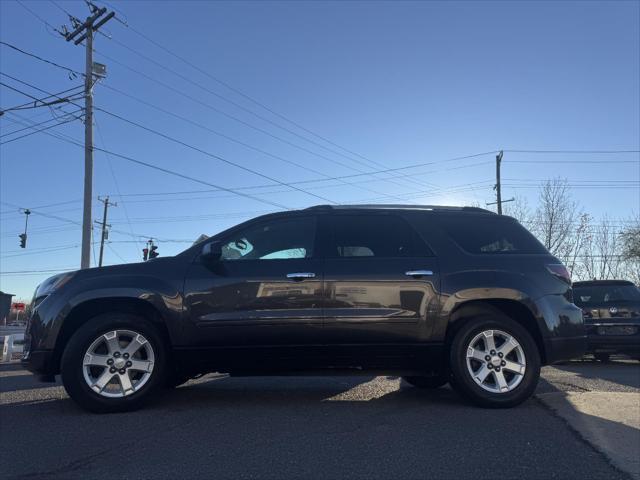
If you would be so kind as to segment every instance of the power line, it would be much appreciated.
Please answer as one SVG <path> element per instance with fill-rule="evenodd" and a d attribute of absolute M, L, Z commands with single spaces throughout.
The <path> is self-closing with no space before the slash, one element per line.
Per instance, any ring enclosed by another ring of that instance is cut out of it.
<path fill-rule="evenodd" d="M 70 204 L 79 202 L 82 200 L 80 199 L 78 200 L 72 200 L 43 205 L 39 205 L 34 207 L 29 207 L 32 208 L 41 209 Z"/>
<path fill-rule="evenodd" d="M 256 197 L 252 195 L 237 191 L 233 189 L 220 186 L 183 174 L 139 160 L 133 158 L 126 155 L 120 154 L 102 148 L 94 147 L 94 150 L 101 151 L 128 161 L 172 175 L 198 183 L 232 193 L 264 203 L 284 209 L 288 209 L 290 208 L 281 204 Z M 84 145 L 73 139 L 65 139 L 58 137 L 56 137 L 62 140 L 75 145 L 84 149 Z M 42 90 L 23 81 L 16 79 L 21 82 L 38 90 Z M 2 73 L 4 75 L 10 78 L 15 79 L 15 77 Z M 102 109 L 100 109 L 106 113 L 109 113 Z M 50 92 L 42 91 L 46 93 Z"/>
<path fill-rule="evenodd" d="M 108 166 L 118 194 L 121 197 L 119 185 L 117 180 L 115 174 L 111 160 L 111 156 L 107 154 L 107 160 Z M 128 211 L 127 207 L 125 203 L 121 198 L 120 201 L 131 233 L 133 236 L 133 228 L 130 220 Z M 96 119 L 95 121 L 97 130 L 101 141 L 101 145 L 106 148 L 103 135 Z M 138 249 L 140 246 L 138 243 Z"/>
<path fill-rule="evenodd" d="M 306 166 L 302 164 L 272 153 L 223 133 L 210 128 L 200 123 L 171 111 L 167 110 L 163 108 L 122 91 L 104 83 L 104 87 L 149 107 L 155 109 L 173 117 L 212 133 L 225 139 L 275 159 L 321 176 L 327 178 L 331 177 L 315 169 Z M 382 193 L 363 187 L 359 187 L 365 190 L 380 194 Z M 352 186 L 354 183 L 343 182 L 346 185 Z M 387 195 L 390 197 L 394 197 L 394 195 Z"/>
<path fill-rule="evenodd" d="M 347 165 L 343 162 L 338 161 L 300 145 L 273 134 L 265 129 L 256 126 L 212 105 L 190 95 L 170 85 L 131 67 L 103 53 L 95 51 L 110 61 L 119 65 L 155 83 L 156 83 L 201 106 L 209 109 L 250 128 L 279 141 L 293 147 L 310 154 L 354 171 L 364 172 L 357 168 Z"/>
<path fill-rule="evenodd" d="M 43 217 L 48 218 L 54 219 L 59 221 L 72 224 L 76 226 L 82 226 L 82 223 L 77 221 L 55 215 L 50 214 L 31 209 L 29 209 L 32 213 Z M 132 235 L 125 231 L 113 229 L 111 229 L 112 232 L 119 233 L 129 236 L 143 238 L 150 238 L 152 237 L 162 242 L 169 242 L 173 240 L 159 238 L 154 235 L 136 233 Z M 8 202 L 0 201 L 0 204 L 10 207 L 19 209 L 23 207 L 16 205 Z"/>
<path fill-rule="evenodd" d="M 570 150 L 528 150 L 504 149 L 503 152 L 516 153 L 521 153 L 544 154 L 621 154 L 636 153 L 640 153 L 640 150 L 576 150 L 578 149 Z"/>
<path fill-rule="evenodd" d="M 496 151 L 480 153 L 450 158 L 438 161 L 427 162 L 391 169 L 382 170 L 374 173 L 384 173 L 412 169 L 434 164 L 451 162 L 483 156 L 496 153 Z M 295 182 L 291 183 L 301 184 L 328 181 L 342 178 L 349 178 L 370 175 L 370 173 L 363 173 L 337 177 L 333 177 L 323 180 L 310 180 Z M 74 139 L 69 137 L 65 138 L 57 135 L 46 132 L 45 133 L 53 136 L 58 139 L 81 147 L 82 145 Z M 465 165 L 458 167 L 454 167 L 444 170 L 452 170 L 480 165 L 488 162 L 474 163 L 476 164 Z M 120 155 L 113 152 L 108 152 L 124 159 L 135 162 L 140 162 L 140 161 L 127 156 Z M 152 168 L 158 168 L 162 171 L 168 172 L 164 169 L 142 162 L 142 165 Z M 200 179 L 187 178 L 199 183 L 203 183 Z M 253 188 L 257 187 L 241 187 L 233 190 Z M 229 189 L 222 189 L 214 186 L 217 190 L 229 191 Z M 267 187 L 270 185 L 264 185 L 257 188 Z M 161 194 L 170 194 L 173 192 L 165 192 Z M 278 205 L 275 205 L 281 208 L 289 208 Z M 205 182 L 204 185 L 213 186 Z M 282 192 L 273 192 L 277 194 Z M 186 193 L 184 192 L 175 192 L 178 193 Z M 193 192 L 185 192 L 188 193 L 195 193 Z M 178 173 L 178 176 L 182 175 Z"/>
<path fill-rule="evenodd" d="M 8 271 L 4 271 L 0 272 L 0 275 L 23 275 L 47 273 L 60 273 L 77 270 L 77 268 L 73 267 L 64 267 L 60 268 L 39 270 L 30 270 Z"/>
<path fill-rule="evenodd" d="M 0 258 L 5 258 L 20 257 L 30 255 L 37 255 L 55 252 L 67 250 L 81 247 L 78 243 L 77 245 L 55 248 L 43 249 L 39 251 L 33 251 L 33 250 L 26 252 L 6 255 L 2 255 Z"/>
<path fill-rule="evenodd" d="M 122 23 L 129 29 L 136 34 L 170 55 L 184 63 L 199 72 L 210 78 L 221 85 L 275 116 L 284 120 L 289 123 L 321 140 L 342 150 L 350 154 L 358 157 L 372 164 L 382 167 L 386 167 L 386 165 L 368 158 L 358 153 L 348 149 L 314 132 L 300 124 L 268 107 L 268 106 L 229 84 L 181 56 L 170 50 L 128 24 L 127 22 Z"/>
<path fill-rule="evenodd" d="M 2 142 L 0 142 L 0 146 L 7 144 L 38 133 L 43 132 L 52 128 L 72 122 L 79 118 L 73 118 L 68 120 L 57 123 L 25 134 Z"/>
<path fill-rule="evenodd" d="M 75 78 L 79 75 L 83 76 L 85 75 L 73 69 L 64 66 L 52 61 L 46 59 L 35 54 L 28 52 L 17 47 L 9 43 L 0 40 L 0 44 L 4 45 L 10 48 L 23 54 L 36 59 L 40 61 L 51 65 L 64 70 L 68 72 L 71 78 Z"/>
<path fill-rule="evenodd" d="M 639 161 L 631 160 L 566 160 L 508 160 L 507 163 L 517 163 L 540 164 L 584 164 L 582 165 L 591 164 L 637 164 Z"/>
<path fill-rule="evenodd" d="M 332 203 L 337 203 L 332 200 L 305 190 L 296 186 L 279 180 L 273 177 L 266 175 L 220 156 L 204 150 L 151 128 L 123 117 L 98 107 L 95 109 L 129 124 L 149 132 L 190 149 L 233 166 L 240 169 L 271 181 L 280 185 L 285 186 L 314 197 Z"/>
<path fill-rule="evenodd" d="M 325 142 L 342 150 L 371 164 L 383 167 L 387 165 L 370 159 L 337 144 L 277 112 L 255 99 L 235 88 L 194 64 L 164 47 L 147 36 L 138 31 L 126 23 L 123 23 L 127 28 L 162 50 L 232 91 L 279 118 Z M 190 78 L 168 67 L 162 63 L 158 62 L 123 43 L 114 39 L 113 41 L 124 48 L 149 61 L 161 68 L 170 72 L 188 82 L 229 103 L 242 110 L 293 135 L 333 153 L 349 160 L 371 168 L 372 167 L 361 161 L 325 146 L 293 131 L 275 122 L 212 90 L 194 81 Z"/>
<path fill-rule="evenodd" d="M 139 160 L 129 156 L 117 153 L 100 148 L 94 147 L 96 151 L 101 151 L 136 164 L 160 171 L 164 173 L 205 185 L 221 190 L 223 190 L 241 196 L 252 199 L 259 202 L 268 204 L 282 209 L 289 210 L 290 208 L 284 205 L 257 197 L 252 195 L 237 191 L 237 190 L 216 185 L 197 178 L 193 177 L 171 170 Z"/>
<path fill-rule="evenodd" d="M 51 122 L 57 119 L 54 118 L 50 118 L 46 120 L 26 127 L 25 127 L 15 130 L 6 133 L 0 134 L 0 138 L 1 138 L 15 134 L 25 130 L 30 130 L 34 128 Z"/>
<path fill-rule="evenodd" d="M 25 110 L 46 107 L 50 107 L 57 104 L 68 102 L 79 98 L 73 98 L 82 92 L 77 92 L 71 95 L 67 98 L 60 98 L 60 95 L 70 92 L 79 88 L 78 86 L 65 90 L 54 95 L 50 95 L 43 98 L 36 98 L 28 94 L 1 82 L 0 85 L 4 86 L 20 93 L 33 99 L 33 101 L 21 104 L 16 106 L 3 109 L 0 109 L 0 116 L 7 112 L 17 110 Z M 47 101 L 48 98 L 55 97 L 59 97 L 52 101 Z"/>
<path fill-rule="evenodd" d="M 174 142 L 226 163 L 274 182 L 284 186 L 287 186 L 293 189 L 331 203 L 335 203 L 334 201 L 325 197 L 308 192 L 298 187 L 290 185 L 286 183 L 264 174 L 226 159 L 222 157 L 206 151 L 186 143 L 162 133 L 113 113 L 101 108 L 96 109 L 120 120 L 155 134 Z M 14 79 L 34 88 L 40 89 L 4 73 L 2 74 Z M 107 153 L 110 151 L 104 149 L 94 148 Z M 280 205 L 272 204 L 281 208 L 287 208 Z M 141 164 L 151 165 L 143 161 Z M 164 168 L 164 171 L 168 173 L 170 171 Z M 43 91 L 45 94 L 50 92 Z M 234 190 L 227 189 L 229 192 Z M 260 198 L 259 201 L 265 201 Z M 186 176 L 182 178 L 188 178 Z"/>
<path fill-rule="evenodd" d="M 52 0 L 49 0 L 49 3 L 53 4 L 53 5 L 64 13 L 71 19 L 77 19 L 76 17 L 72 15 L 69 11 L 65 9 L 56 2 Z"/>

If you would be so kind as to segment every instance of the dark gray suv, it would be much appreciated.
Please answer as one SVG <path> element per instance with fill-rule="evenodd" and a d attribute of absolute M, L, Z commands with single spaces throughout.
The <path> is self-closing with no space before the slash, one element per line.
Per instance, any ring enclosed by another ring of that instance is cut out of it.
<path fill-rule="evenodd" d="M 226 230 L 174 256 L 141 263 L 90 269 L 54 276 L 37 287 L 28 324 L 24 362 L 45 381 L 60 373 L 66 390 L 81 406 L 96 412 L 120 411 L 137 408 L 163 386 L 176 386 L 199 374 L 215 371 L 238 375 L 270 375 L 315 372 L 360 374 L 374 372 L 402 376 L 410 385 L 430 389 L 449 383 L 468 399 L 487 407 L 511 407 L 527 399 L 535 390 L 541 365 L 581 356 L 587 343 L 581 310 L 572 303 L 571 281 L 565 267 L 514 219 L 477 208 L 382 205 L 323 206 L 262 216 Z"/>

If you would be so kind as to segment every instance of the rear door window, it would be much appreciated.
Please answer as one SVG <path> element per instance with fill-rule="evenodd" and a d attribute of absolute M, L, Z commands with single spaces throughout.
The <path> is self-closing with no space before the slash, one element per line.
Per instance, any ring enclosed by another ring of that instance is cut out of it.
<path fill-rule="evenodd" d="M 465 251 L 475 254 L 544 254 L 548 252 L 545 248 L 535 237 L 516 221 L 511 218 L 485 215 L 479 216 L 460 216 L 453 217 L 441 217 L 439 222 L 450 237 Z"/>
<path fill-rule="evenodd" d="M 331 217 L 332 237 L 328 254 L 331 258 L 347 258 L 364 257 L 393 258 L 431 256 L 431 252 L 415 231 L 404 219 L 394 215 L 337 215 Z"/>

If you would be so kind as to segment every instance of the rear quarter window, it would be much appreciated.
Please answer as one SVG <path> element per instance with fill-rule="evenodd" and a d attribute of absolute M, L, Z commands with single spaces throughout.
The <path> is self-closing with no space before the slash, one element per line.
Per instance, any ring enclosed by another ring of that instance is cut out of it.
<path fill-rule="evenodd" d="M 461 216 L 440 218 L 439 223 L 449 237 L 459 246 L 468 253 L 477 254 L 499 255 L 510 254 L 548 254 L 547 250 L 534 236 L 515 220 L 509 217 L 504 217 L 484 215 L 480 216 Z"/>

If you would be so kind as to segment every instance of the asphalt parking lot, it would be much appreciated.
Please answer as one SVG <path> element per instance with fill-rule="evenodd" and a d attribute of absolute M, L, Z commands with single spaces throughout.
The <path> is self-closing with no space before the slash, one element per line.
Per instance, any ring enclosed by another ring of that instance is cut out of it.
<path fill-rule="evenodd" d="M 540 399 L 545 394 L 565 392 L 630 392 L 640 403 L 640 366 L 637 362 L 619 361 L 608 364 L 577 362 L 544 369 L 537 397 L 511 410 L 484 410 L 466 404 L 448 387 L 432 391 L 418 390 L 393 377 L 289 377 L 233 378 L 212 374 L 172 391 L 141 412 L 95 416 L 79 410 L 59 385 L 38 383 L 17 365 L 0 367 L 0 475 L 4 478 L 294 478 L 445 478 L 468 479 L 495 478 L 632 479 Z"/>

